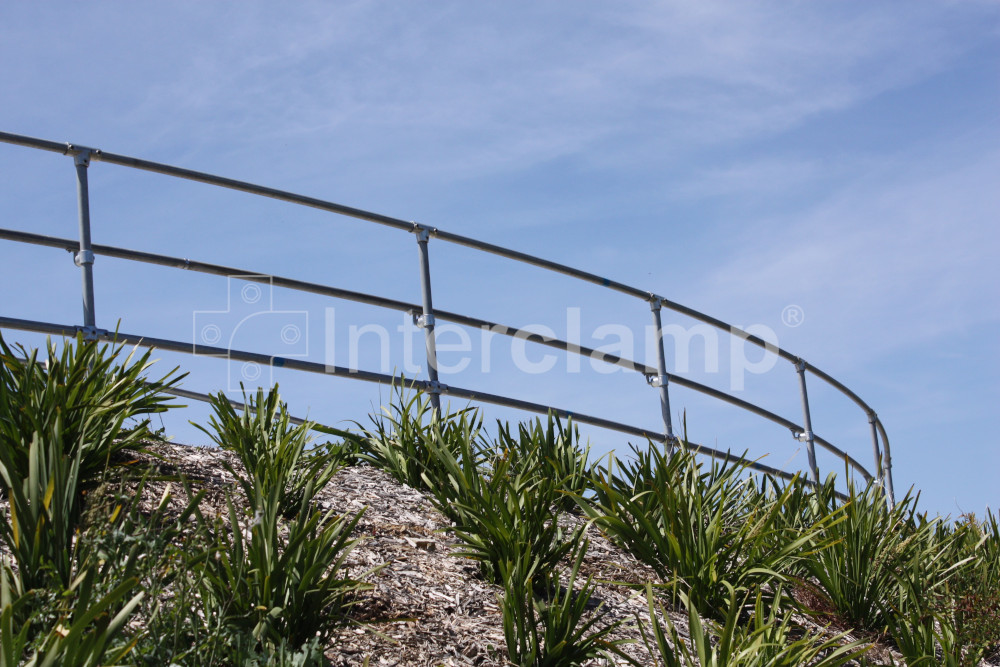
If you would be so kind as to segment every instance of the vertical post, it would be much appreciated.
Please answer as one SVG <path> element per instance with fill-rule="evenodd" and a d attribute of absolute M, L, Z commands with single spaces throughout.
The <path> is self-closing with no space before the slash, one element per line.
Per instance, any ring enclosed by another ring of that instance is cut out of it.
<path fill-rule="evenodd" d="M 803 411 L 804 431 L 798 439 L 807 443 L 808 460 L 814 482 L 820 484 L 819 473 L 815 455 L 815 449 L 814 434 L 812 428 L 805 373 L 806 369 L 806 364 L 804 360 L 800 359 L 796 362 L 796 367 L 799 377 L 800 388 Z"/>
<path fill-rule="evenodd" d="M 672 422 L 669 398 L 669 376 L 666 370 L 666 363 L 662 330 L 661 309 L 662 303 L 660 298 L 655 296 L 650 298 L 650 306 L 652 311 L 657 343 L 658 369 L 658 377 L 647 379 L 651 385 L 659 388 L 662 419 L 663 419 L 666 450 L 668 456 L 672 456 L 675 439 L 672 427 Z"/>
<path fill-rule="evenodd" d="M 79 221 L 80 250 L 74 257 L 74 262 L 82 268 L 83 294 L 83 311 L 85 335 L 89 340 L 96 335 L 96 324 L 93 273 L 94 255 L 91 244 L 88 175 L 88 171 L 91 155 L 91 149 L 80 149 L 74 156 L 77 178 Z"/>
<path fill-rule="evenodd" d="M 440 395 L 441 387 L 438 377 L 435 337 L 434 331 L 435 321 L 433 311 L 428 249 L 429 231 L 426 227 L 414 225 L 419 249 L 422 301 L 422 315 L 416 319 L 417 325 L 424 329 L 429 389 L 431 404 L 435 414 L 440 414 Z"/>
<path fill-rule="evenodd" d="M 891 464 L 891 455 L 889 441 L 886 433 L 880 422 L 878 425 L 882 438 L 883 443 L 882 472 L 886 483 L 886 487 L 890 508 L 895 507 L 894 491 Z"/>
<path fill-rule="evenodd" d="M 877 426 L 877 417 L 875 411 L 868 411 L 868 418 L 872 440 L 874 463 L 878 482 L 885 490 L 885 478 L 882 466 L 882 457 L 879 446 L 879 442 Z"/>

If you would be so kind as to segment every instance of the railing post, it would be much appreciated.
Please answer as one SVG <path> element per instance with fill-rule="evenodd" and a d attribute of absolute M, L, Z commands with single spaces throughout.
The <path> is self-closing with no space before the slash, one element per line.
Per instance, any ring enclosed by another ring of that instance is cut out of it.
<path fill-rule="evenodd" d="M 93 272 L 94 256 L 91 244 L 88 173 L 92 150 L 88 149 L 78 149 L 74 156 L 77 179 L 80 249 L 74 256 L 74 263 L 82 268 L 82 283 L 83 311 L 85 337 L 90 340 L 96 335 L 96 323 Z"/>
<path fill-rule="evenodd" d="M 884 457 L 879 448 L 879 438 L 878 429 L 879 423 L 877 415 L 874 411 L 869 411 L 868 416 L 871 432 L 875 458 L 876 473 L 878 478 L 878 481 L 886 496 L 886 502 L 891 510 L 895 506 L 892 484 L 890 465 L 888 461 L 888 440 L 885 438 L 885 452 Z"/>
<path fill-rule="evenodd" d="M 811 417 L 808 399 L 806 380 L 805 374 L 806 370 L 806 364 L 804 360 L 799 359 L 796 363 L 796 367 L 799 377 L 800 390 L 803 410 L 803 423 L 805 431 L 795 437 L 800 440 L 807 443 L 808 462 L 811 470 L 814 482 L 818 484 L 820 483 L 818 466 L 816 460 L 814 435 L 811 422 Z"/>
<path fill-rule="evenodd" d="M 873 411 L 868 411 L 868 419 L 870 426 L 873 450 L 874 462 L 877 478 L 880 485 L 885 489 L 885 478 L 882 466 L 882 455 L 880 451 L 877 424 L 877 414 Z"/>
<path fill-rule="evenodd" d="M 424 329 L 428 377 L 429 381 L 427 390 L 430 395 L 431 404 L 435 414 L 440 414 L 440 402 L 441 384 L 439 383 L 434 329 L 435 321 L 433 310 L 429 263 L 428 245 L 430 233 L 430 229 L 415 224 L 414 230 L 416 234 L 419 249 L 422 302 L 422 314 L 415 319 L 416 325 Z"/>
<path fill-rule="evenodd" d="M 659 388 L 661 409 L 664 426 L 665 443 L 667 455 L 671 457 L 676 439 L 673 432 L 669 396 L 669 376 L 666 370 L 666 362 L 663 338 L 661 313 L 662 303 L 659 297 L 651 296 L 650 303 L 654 324 L 657 343 L 658 373 L 657 377 L 646 377 L 650 385 Z"/>
<path fill-rule="evenodd" d="M 879 423 L 879 427 L 882 435 L 883 447 L 882 468 L 879 473 L 883 475 L 885 480 L 888 499 L 889 500 L 890 508 L 894 508 L 895 504 L 894 492 L 891 462 L 891 455 L 889 441 L 886 433 Z"/>

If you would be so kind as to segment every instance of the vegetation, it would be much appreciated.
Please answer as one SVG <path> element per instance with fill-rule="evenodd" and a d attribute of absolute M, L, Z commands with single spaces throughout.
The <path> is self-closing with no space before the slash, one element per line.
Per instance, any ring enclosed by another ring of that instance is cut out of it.
<path fill-rule="evenodd" d="M 328 638 L 339 625 L 362 622 L 351 614 L 371 575 L 347 577 L 344 563 L 357 542 L 360 516 L 319 509 L 315 496 L 347 462 L 363 461 L 422 491 L 449 520 L 461 554 L 476 561 L 484 579 L 496 585 L 506 646 L 496 648 L 514 665 L 569 666 L 600 658 L 629 663 L 620 619 L 613 621 L 594 599 L 594 579 L 580 575 L 589 547 L 585 528 L 591 525 L 651 568 L 656 577 L 635 592 L 645 595 L 650 617 L 633 634 L 663 666 L 879 665 L 867 647 L 882 637 L 911 665 L 971 665 L 1000 648 L 1000 527 L 994 514 L 948 522 L 919 514 L 913 495 L 890 507 L 879 485 L 848 485 L 847 501 L 837 500 L 832 477 L 820 485 L 748 476 L 744 463 L 706 463 L 683 444 L 671 457 L 652 444 L 633 448 L 632 458 L 593 465 L 573 426 L 552 417 L 511 427 L 501 423 L 490 438 L 476 410 L 437 413 L 423 396 L 399 391 L 387 412 L 355 435 L 324 429 L 343 441 L 313 445 L 314 424 L 294 424 L 275 387 L 244 397 L 245 408 L 237 411 L 221 393 L 212 399 L 213 415 L 203 430 L 238 462 L 227 464 L 237 483 L 225 496 L 222 516 L 204 510 L 204 494 L 179 477 L 153 507 L 139 501 L 156 471 L 137 469 L 122 452 L 141 448 L 152 436 L 148 416 L 171 406 L 164 394 L 181 376 L 148 380 L 149 357 L 79 339 L 58 349 L 50 344 L 43 364 L 35 352 L 0 344 L 0 490 L 9 507 L 0 523 L 5 558 L 0 563 L 0 665 L 324 665 Z M 676 611 L 687 616 L 688 638 L 669 619 Z M 559 518 L 567 511 L 585 516 L 587 525 Z"/>

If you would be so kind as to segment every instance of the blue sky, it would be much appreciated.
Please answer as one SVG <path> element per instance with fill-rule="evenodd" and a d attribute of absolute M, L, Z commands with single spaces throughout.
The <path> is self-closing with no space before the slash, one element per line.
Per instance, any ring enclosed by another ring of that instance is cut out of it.
<path fill-rule="evenodd" d="M 707 2 L 638 3 L 262 3 L 3 3 L 0 10 L 0 129 L 217 173 L 417 221 L 577 266 L 657 293 L 738 325 L 769 327 L 782 345 L 847 383 L 878 411 L 892 440 L 897 490 L 921 489 L 923 509 L 948 514 L 996 508 L 998 410 L 998 213 L 1000 209 L 1000 3 L 991 2 Z M 410 300 L 419 300 L 416 245 L 411 235 L 288 205 L 96 163 L 90 168 L 94 241 L 247 268 Z M 650 314 L 644 303 L 432 240 L 431 256 L 436 306 L 515 325 L 542 324 L 565 336 L 567 308 L 580 308 L 584 345 L 603 324 L 629 326 L 639 341 Z M 232 288 L 223 280 L 98 258 L 96 269 L 98 326 L 191 339 L 196 311 L 223 311 Z M 444 381 L 532 399 L 654 428 L 659 422 L 657 397 L 639 375 L 572 372 L 563 357 L 547 374 L 526 375 L 500 360 L 485 374 L 477 356 L 466 370 Z M 2 226 L 68 237 L 76 234 L 75 185 L 71 159 L 0 144 Z M 78 271 L 63 252 L 0 242 L 0 314 L 61 322 L 80 320 Z M 805 464 L 801 447 L 783 430 L 676 389 L 671 400 L 695 439 L 724 449 L 749 450 L 769 464 L 794 469 Z M 274 309 L 305 314 L 309 358 L 322 361 L 328 348 L 342 354 L 352 325 L 377 324 L 394 333 L 404 320 L 397 314 L 276 291 Z M 329 422 L 359 421 L 388 394 L 374 385 L 276 373 L 295 411 Z M 867 463 L 871 453 L 864 414 L 812 381 L 814 429 Z M 800 415 L 794 371 L 783 362 L 766 374 L 748 376 L 739 394 L 798 421 Z M 163 369 L 179 363 L 192 373 L 185 386 L 206 392 L 224 387 L 236 372 L 219 362 L 161 354 Z M 732 353 L 725 342 L 718 371 L 707 370 L 696 344 L 690 376 L 729 391 Z M 205 417 L 196 408 L 167 421 L 180 440 L 199 442 L 199 434 L 184 422 Z M 600 452 L 625 442 L 606 433 L 585 430 Z M 247 330 L 243 345 L 267 352 L 267 332 Z M 786 327 L 780 314 L 790 304 L 802 308 L 802 326 Z M 390 367 L 401 368 L 403 333 L 391 340 Z M 6 331 L 5 337 L 36 345 L 40 338 Z M 694 323 L 665 312 L 665 322 L 690 328 Z M 335 307 L 336 332 L 328 331 L 328 307 Z M 489 417 L 523 416 L 491 408 Z M 366 346 L 363 361 L 380 363 Z"/>

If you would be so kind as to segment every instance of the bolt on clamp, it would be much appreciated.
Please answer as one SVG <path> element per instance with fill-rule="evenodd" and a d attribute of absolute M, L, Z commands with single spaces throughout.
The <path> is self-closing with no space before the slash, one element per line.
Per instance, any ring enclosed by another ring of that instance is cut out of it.
<path fill-rule="evenodd" d="M 412 222 L 413 228 L 412 232 L 416 234 L 418 243 L 428 242 L 432 228 L 427 227 L 415 222 Z"/>
<path fill-rule="evenodd" d="M 431 394 L 440 394 L 448 391 L 448 386 L 444 384 L 437 381 L 428 381 L 424 383 L 424 392 Z"/>
<path fill-rule="evenodd" d="M 811 431 L 797 431 L 793 429 L 792 432 L 793 436 L 797 441 L 802 442 L 809 442 L 814 440 L 814 433 Z"/>
<path fill-rule="evenodd" d="M 110 334 L 107 330 L 100 329 L 94 326 L 82 326 L 78 327 L 78 331 L 83 334 L 84 341 L 95 341 Z"/>
<path fill-rule="evenodd" d="M 76 266 L 82 266 L 86 264 L 94 264 L 95 258 L 95 254 L 90 250 L 83 250 L 74 254 L 74 262 Z"/>
<path fill-rule="evenodd" d="M 435 326 L 435 318 L 433 314 L 419 314 L 414 311 L 408 311 L 411 316 L 414 326 L 421 328 L 431 328 Z"/>
<path fill-rule="evenodd" d="M 668 386 L 669 382 L 669 375 L 660 375 L 646 374 L 645 377 L 648 384 L 653 387 L 663 387 Z"/>
<path fill-rule="evenodd" d="M 91 159 L 99 159 L 101 152 L 99 149 L 95 149 L 83 146 L 74 145 L 68 142 L 63 155 L 73 155 L 75 165 L 89 166 Z"/>

